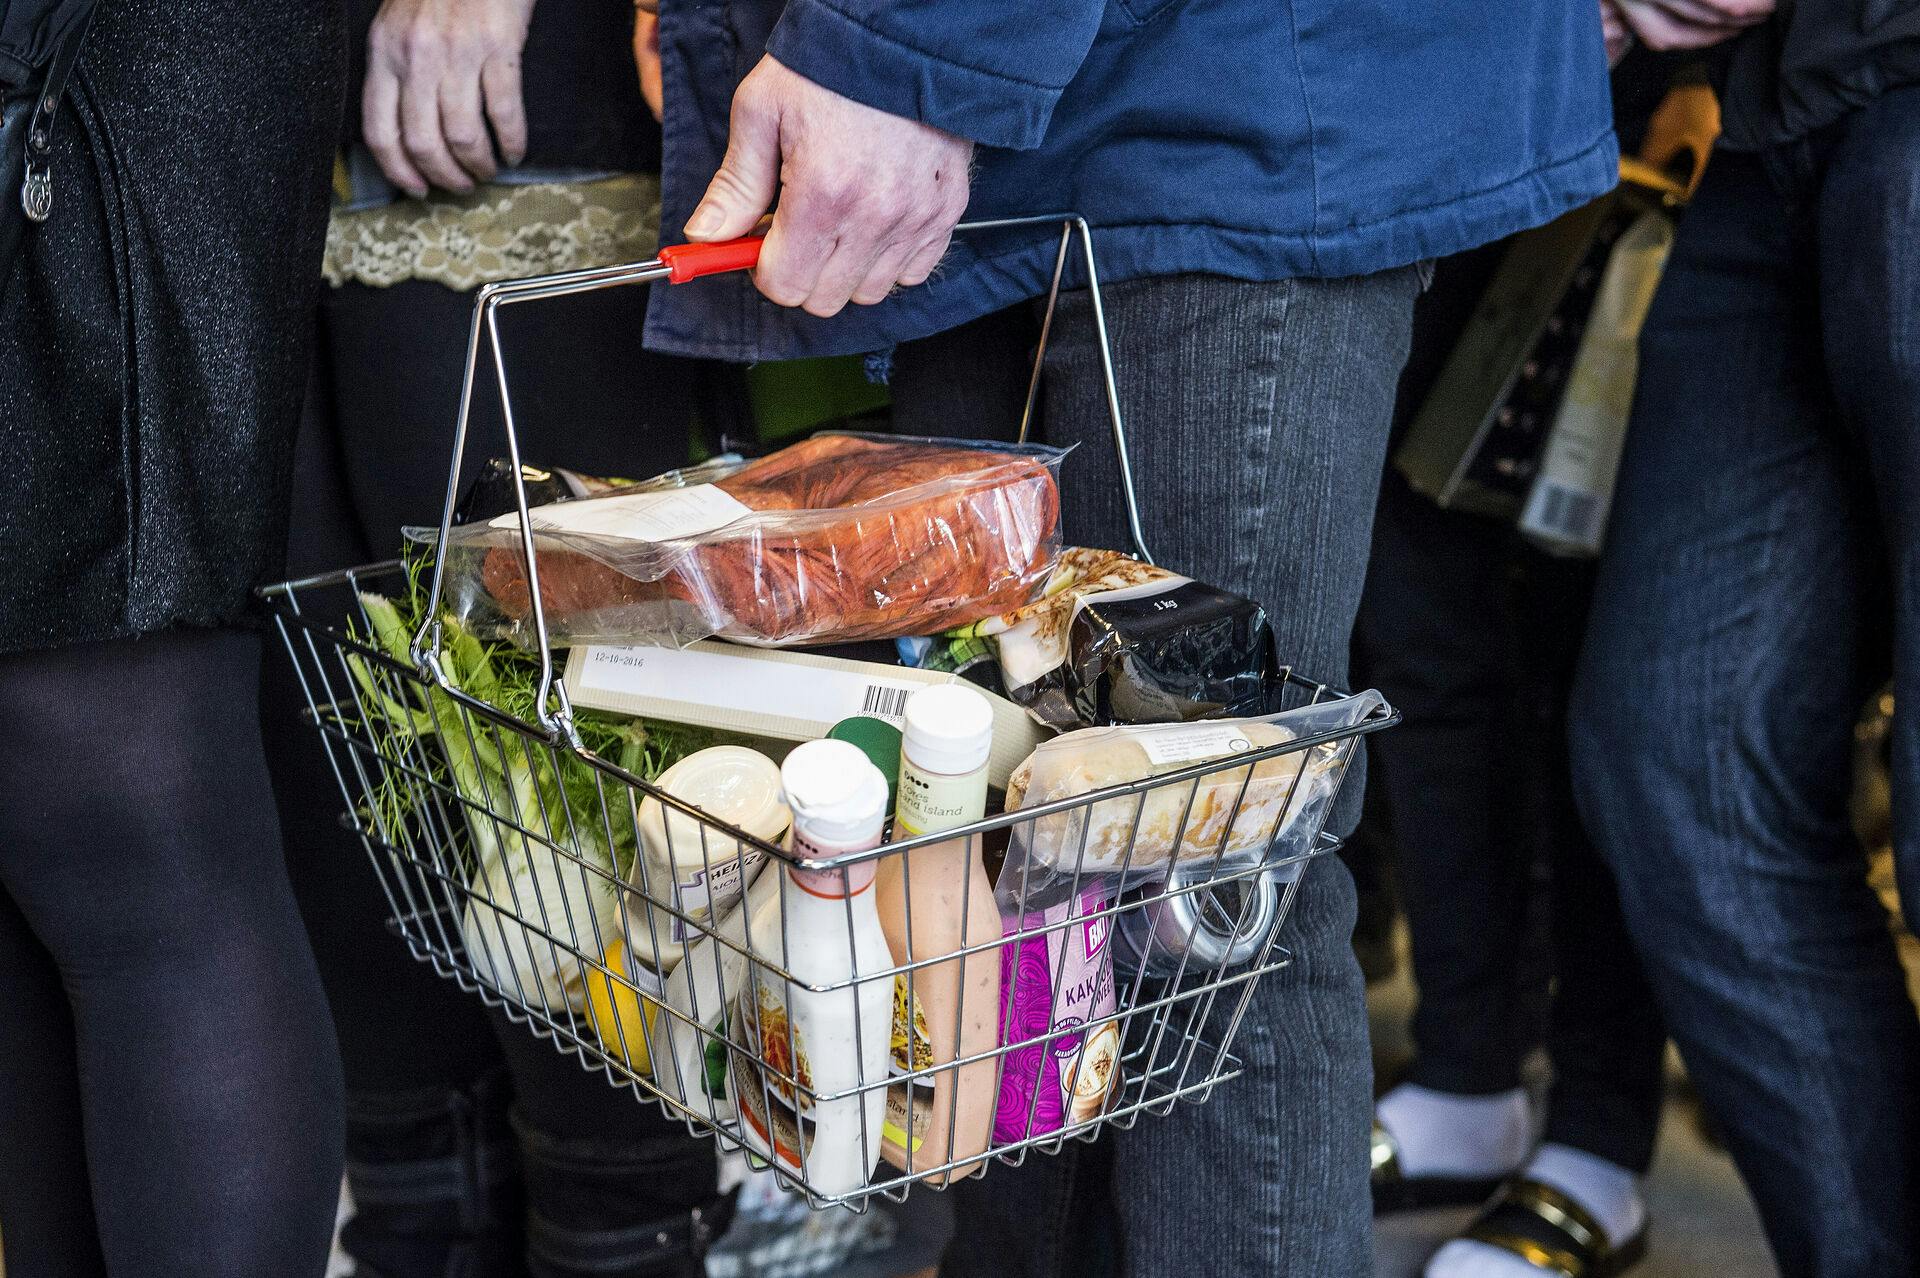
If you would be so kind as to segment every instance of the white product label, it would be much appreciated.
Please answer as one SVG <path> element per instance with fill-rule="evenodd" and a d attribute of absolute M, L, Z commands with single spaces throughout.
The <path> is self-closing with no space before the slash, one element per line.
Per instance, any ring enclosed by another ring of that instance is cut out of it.
<path fill-rule="evenodd" d="M 1150 761 L 1156 765 L 1188 763 L 1246 751 L 1253 748 L 1243 726 L 1233 724 L 1196 723 L 1155 729 L 1138 733 L 1136 739 Z"/>
<path fill-rule="evenodd" d="M 724 856 L 714 855 L 711 866 L 696 866 L 686 869 L 674 885 L 676 904 L 681 911 L 701 925 L 730 910 L 738 902 L 744 887 L 758 872 L 765 859 L 765 854 L 752 847 L 740 847 L 737 852 L 730 851 Z M 673 917 L 669 931 L 673 941 L 683 942 L 701 930 L 681 918 Z"/>
<path fill-rule="evenodd" d="M 687 649 L 594 645 L 578 651 L 567 672 L 570 684 L 614 693 L 678 701 L 694 700 L 713 709 L 804 719 L 827 726 L 854 715 L 870 715 L 902 724 L 906 699 L 920 683 L 871 677 L 863 673 L 788 665 L 745 656 Z"/>
<path fill-rule="evenodd" d="M 553 503 L 530 511 L 535 530 L 576 533 L 651 542 L 696 536 L 717 530 L 752 512 L 749 508 L 719 487 L 710 484 L 678 489 L 619 494 L 587 500 Z M 511 513 L 491 519 L 489 527 L 512 530 L 518 528 L 518 513 Z"/>
<path fill-rule="evenodd" d="M 1119 602 L 1165 594 L 1189 583 L 1191 579 L 1182 576 L 1170 575 L 1140 584 L 1086 594 L 1076 601 L 1075 616 L 1087 606 L 1105 603 Z"/>
<path fill-rule="evenodd" d="M 633 961 L 629 963 L 624 974 L 640 994 L 657 1002 L 663 1001 L 665 997 L 665 982 L 641 957 L 629 954 Z"/>
<path fill-rule="evenodd" d="M 987 772 L 984 766 L 967 775 L 949 776 L 925 772 L 915 767 L 903 757 L 903 766 L 899 780 L 896 819 L 896 837 L 902 838 L 948 830 L 981 818 L 986 808 Z"/>
<path fill-rule="evenodd" d="M 1673 241 L 1674 223 L 1665 212 L 1651 211 L 1642 214 L 1620 237 L 1610 257 L 1540 463 L 1540 473 L 1519 519 L 1524 533 L 1555 551 L 1597 554 L 1601 547 L 1627 430 L 1637 375 L 1638 339 Z"/>

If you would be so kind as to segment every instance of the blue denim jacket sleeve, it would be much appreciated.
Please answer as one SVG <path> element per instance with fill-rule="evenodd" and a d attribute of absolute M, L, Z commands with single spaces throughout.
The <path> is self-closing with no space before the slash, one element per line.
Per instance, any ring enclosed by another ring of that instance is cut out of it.
<path fill-rule="evenodd" d="M 989 146 L 1026 150 L 1040 145 L 1059 97 L 1085 59 L 1107 6 L 1100 0 L 888 0 L 789 0 L 768 44 L 768 51 L 785 66 L 844 96 L 895 115 L 913 119 Z"/>

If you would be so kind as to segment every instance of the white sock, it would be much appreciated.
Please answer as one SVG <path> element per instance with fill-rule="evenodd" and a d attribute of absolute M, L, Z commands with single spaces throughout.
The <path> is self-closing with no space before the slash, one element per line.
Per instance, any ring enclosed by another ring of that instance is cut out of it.
<path fill-rule="evenodd" d="M 1646 1212 L 1636 1175 L 1626 1169 L 1594 1155 L 1551 1142 L 1540 1147 L 1522 1174 L 1561 1190 L 1592 1215 L 1606 1233 L 1609 1243 L 1616 1245 L 1635 1236 L 1644 1227 Z M 1424 1270 L 1424 1278 L 1540 1278 L 1542 1271 L 1513 1253 L 1475 1241 L 1454 1238 L 1433 1256 Z"/>
<path fill-rule="evenodd" d="M 1376 1102 L 1376 1118 L 1394 1138 L 1400 1151 L 1402 1173 L 1409 1177 L 1491 1178 L 1507 1175 L 1523 1164 L 1534 1139 L 1526 1092 L 1519 1088 L 1490 1095 L 1465 1095 L 1438 1091 L 1411 1084 L 1400 1084 Z"/>

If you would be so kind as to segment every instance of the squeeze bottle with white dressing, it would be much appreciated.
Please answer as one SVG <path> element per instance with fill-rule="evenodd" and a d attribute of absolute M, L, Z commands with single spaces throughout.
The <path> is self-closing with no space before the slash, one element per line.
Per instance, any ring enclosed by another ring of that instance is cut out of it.
<path fill-rule="evenodd" d="M 917 1171 L 979 1156 L 990 1144 L 997 1089 L 997 1059 L 1001 966 L 996 948 L 970 954 L 895 977 L 892 1065 L 897 1080 L 889 1092 L 882 1157 L 902 1170 Z M 953 829 L 981 818 L 985 813 L 993 712 L 983 695 L 963 683 L 920 688 L 906 701 L 894 839 Z M 964 837 L 919 847 L 883 860 L 877 878 L 879 913 L 896 963 L 931 959 L 975 945 L 990 947 L 1002 937 L 1001 921 L 977 837 Z M 984 1054 L 986 1059 L 955 1068 L 953 1061 Z M 969 1175 L 982 1164 L 957 1169 Z"/>
<path fill-rule="evenodd" d="M 736 1044 L 726 1082 L 748 1147 L 824 1195 L 845 1193 L 865 1185 L 880 1155 L 892 1010 L 891 958 L 875 905 L 872 859 L 833 869 L 782 868 L 780 907 L 785 936 L 751 938 L 755 954 L 735 999 Z M 886 817 L 886 780 L 855 745 L 830 740 L 803 743 L 790 753 L 780 772 L 792 820 L 791 849 L 801 858 L 822 859 L 879 846 Z"/>

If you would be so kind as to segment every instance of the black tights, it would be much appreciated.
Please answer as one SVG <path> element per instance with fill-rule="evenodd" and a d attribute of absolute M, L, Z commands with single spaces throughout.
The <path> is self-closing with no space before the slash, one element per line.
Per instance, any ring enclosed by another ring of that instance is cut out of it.
<path fill-rule="evenodd" d="M 348 1179 L 359 1209 L 343 1243 L 369 1278 L 497 1278 L 700 1274 L 697 1246 L 686 1245 L 690 1208 L 714 1209 L 716 1165 L 712 1146 L 554 1050 L 410 956 L 384 923 L 389 909 L 359 842 L 338 824 L 343 805 L 316 732 L 298 718 L 301 698 L 285 655 L 277 654 L 264 682 L 267 736 L 292 874 L 331 1002 L 348 1084 Z M 297 451 L 290 553 L 295 574 L 336 568 L 398 553 L 402 525 L 438 522 L 471 300 L 436 284 L 410 282 L 386 290 L 350 285 L 329 292 L 323 309 L 322 350 Z M 639 350 L 645 290 L 627 288 L 511 310 L 501 318 L 525 459 L 605 474 L 646 475 L 686 461 L 691 366 Z M 504 434 L 490 376 L 479 380 L 467 474 L 504 450 Z"/>
<path fill-rule="evenodd" d="M 191 1274 L 208 1278 L 315 1277 L 324 1272 L 341 1168 L 340 1071 L 317 976 L 284 870 L 253 696 L 262 651 L 259 636 L 228 631 L 178 631 L 142 638 L 0 657 L 0 1085 L 0 1216 L 8 1278 Z"/>

